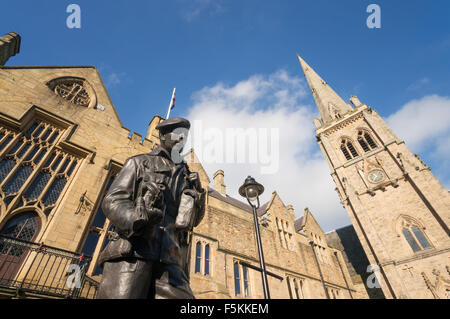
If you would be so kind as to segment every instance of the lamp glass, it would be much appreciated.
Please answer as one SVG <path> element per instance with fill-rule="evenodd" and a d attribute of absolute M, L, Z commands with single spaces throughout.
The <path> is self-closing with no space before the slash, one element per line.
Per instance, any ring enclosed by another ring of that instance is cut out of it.
<path fill-rule="evenodd" d="M 246 189 L 246 193 L 248 198 L 251 202 L 255 202 L 257 199 L 257 198 L 259 195 L 257 188 L 253 185 L 249 185 Z"/>

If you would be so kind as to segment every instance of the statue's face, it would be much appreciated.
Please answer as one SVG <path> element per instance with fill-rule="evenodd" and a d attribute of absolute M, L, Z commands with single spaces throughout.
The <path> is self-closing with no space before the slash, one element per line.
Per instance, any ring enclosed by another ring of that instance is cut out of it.
<path fill-rule="evenodd" d="M 164 133 L 160 135 L 161 145 L 163 147 L 170 153 L 173 154 L 178 154 L 182 151 L 185 144 L 186 144 L 188 134 L 188 130 L 189 129 L 180 127 L 178 128 L 177 128 L 172 131 L 164 132 Z"/>

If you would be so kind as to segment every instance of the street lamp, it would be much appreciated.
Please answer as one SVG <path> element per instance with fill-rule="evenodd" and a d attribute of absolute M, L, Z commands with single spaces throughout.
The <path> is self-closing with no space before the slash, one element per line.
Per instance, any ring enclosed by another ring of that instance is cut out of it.
<path fill-rule="evenodd" d="M 253 210 L 255 228 L 257 240 L 259 257 L 260 261 L 260 265 L 265 299 L 270 299 L 270 297 L 267 279 L 267 272 L 265 266 L 263 251 L 262 246 L 259 226 L 257 214 L 257 210 L 260 206 L 259 196 L 264 192 L 264 187 L 260 184 L 255 181 L 255 179 L 248 175 L 243 185 L 239 189 L 239 194 L 246 198 Z"/>

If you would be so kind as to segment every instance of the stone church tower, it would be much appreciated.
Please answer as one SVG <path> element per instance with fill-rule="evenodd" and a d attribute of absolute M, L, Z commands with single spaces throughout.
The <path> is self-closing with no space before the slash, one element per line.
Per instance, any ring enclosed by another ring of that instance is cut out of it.
<path fill-rule="evenodd" d="M 377 112 L 354 96 L 350 98 L 351 105 L 346 102 L 299 56 L 300 63 L 320 113 L 321 119 L 314 118 L 317 141 L 329 165 L 331 175 L 336 185 L 341 202 L 347 211 L 371 265 L 374 281 L 366 283 L 368 288 L 379 283 L 386 298 L 448 298 L 450 290 L 450 251 L 449 226 L 450 218 L 450 198 L 449 193 L 431 172 L 429 167 L 410 151 L 405 142 L 396 136 Z"/>

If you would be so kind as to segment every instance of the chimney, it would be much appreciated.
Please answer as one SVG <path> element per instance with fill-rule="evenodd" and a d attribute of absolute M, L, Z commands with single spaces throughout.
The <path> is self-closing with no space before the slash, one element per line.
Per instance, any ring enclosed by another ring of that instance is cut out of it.
<path fill-rule="evenodd" d="M 224 196 L 226 195 L 226 187 L 224 183 L 224 172 L 223 170 L 219 170 L 215 172 L 213 176 L 214 184 L 214 189 Z"/>
<path fill-rule="evenodd" d="M 2 37 L 0 37 L 0 66 L 2 66 L 7 62 L 10 57 L 15 55 L 20 52 L 20 47 L 21 39 L 20 35 L 14 32 L 10 32 Z"/>

